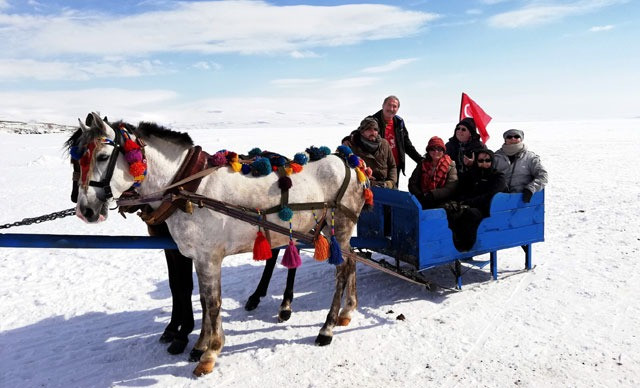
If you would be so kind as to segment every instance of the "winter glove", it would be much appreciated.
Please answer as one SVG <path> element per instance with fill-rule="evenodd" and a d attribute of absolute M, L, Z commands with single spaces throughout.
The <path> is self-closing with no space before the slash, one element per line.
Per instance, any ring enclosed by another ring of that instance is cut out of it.
<path fill-rule="evenodd" d="M 526 188 L 525 188 L 522 193 L 522 199 L 524 203 L 529 203 L 533 194 L 533 192 Z"/>

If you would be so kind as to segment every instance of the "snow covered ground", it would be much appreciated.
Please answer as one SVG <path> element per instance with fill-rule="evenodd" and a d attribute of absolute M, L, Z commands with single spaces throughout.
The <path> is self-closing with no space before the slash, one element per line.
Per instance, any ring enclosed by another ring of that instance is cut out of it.
<path fill-rule="evenodd" d="M 287 271 L 277 268 L 269 292 L 257 310 L 247 313 L 242 306 L 259 281 L 263 264 L 253 262 L 249 254 L 228 257 L 223 264 L 223 322 L 227 341 L 212 374 L 196 379 L 186 355 L 171 356 L 157 340 L 169 318 L 171 303 L 163 255 L 160 250 L 100 250 L 0 249 L 0 387 L 135 387 L 152 385 L 176 387 L 404 387 L 411 386 L 466 387 L 636 387 L 640 385 L 640 184 L 640 171 L 633 163 L 640 150 L 640 119 L 579 122 L 491 123 L 489 148 L 498 149 L 503 131 L 514 126 L 525 130 L 525 144 L 540 155 L 551 179 L 546 192 L 546 241 L 533 246 L 534 271 L 505 277 L 525 264 L 520 248 L 499 252 L 499 281 L 492 281 L 488 270 L 472 270 L 465 274 L 463 292 L 434 293 L 365 266 L 357 266 L 359 306 L 349 327 L 337 328 L 332 345 L 317 348 L 313 342 L 325 318 L 333 292 L 334 267 L 313 261 L 311 252 L 303 253 L 303 265 L 298 272 L 292 318 L 286 323 L 275 323 Z M 21 135 L 0 132 L 0 224 L 70 208 L 71 168 L 61 146 L 69 134 Z M 340 138 L 352 130 L 354 126 L 191 130 L 195 142 L 211 153 L 223 148 L 245 153 L 255 146 L 291 156 L 311 145 L 337 147 Z M 112 211 L 107 223 L 86 225 L 74 217 L 0 231 L 10 233 L 58 233 L 112 235 L 145 234 L 145 225 L 134 216 L 124 219 Z M 421 151 L 431 135 L 450 137 L 455 123 L 420 124 L 408 122 L 412 142 Z M 446 266 L 427 272 L 433 280 L 453 286 L 454 280 Z M 198 336 L 201 314 L 197 288 L 192 297 L 197 327 L 190 337 L 189 350 Z M 406 189 L 407 177 L 401 177 L 401 187 Z"/>

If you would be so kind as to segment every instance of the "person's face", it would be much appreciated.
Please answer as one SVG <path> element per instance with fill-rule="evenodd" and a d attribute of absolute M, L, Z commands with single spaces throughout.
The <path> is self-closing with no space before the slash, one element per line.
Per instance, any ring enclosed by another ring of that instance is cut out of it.
<path fill-rule="evenodd" d="M 388 99 L 385 103 L 384 102 L 382 107 L 383 113 L 385 120 L 388 120 L 394 117 L 399 109 L 399 102 L 392 98 Z"/>
<path fill-rule="evenodd" d="M 374 141 L 377 139 L 378 135 L 378 130 L 376 126 L 369 126 L 369 127 L 361 132 L 362 136 L 366 139 L 370 141 Z"/>
<path fill-rule="evenodd" d="M 431 147 L 428 152 L 433 161 L 436 162 L 444 155 L 444 151 L 446 151 L 441 147 Z"/>
<path fill-rule="evenodd" d="M 489 154 L 483 153 L 479 153 L 476 158 L 476 162 L 479 168 L 482 168 L 487 169 L 491 167 L 491 159 Z"/>
<path fill-rule="evenodd" d="M 468 128 L 462 125 L 457 125 L 455 133 L 456 133 L 456 137 L 459 142 L 466 143 L 471 138 L 471 134 L 468 129 Z"/>
<path fill-rule="evenodd" d="M 515 134 L 513 135 L 507 135 L 505 139 L 505 144 L 516 144 L 521 142 L 522 140 L 520 136 L 521 135 Z"/>

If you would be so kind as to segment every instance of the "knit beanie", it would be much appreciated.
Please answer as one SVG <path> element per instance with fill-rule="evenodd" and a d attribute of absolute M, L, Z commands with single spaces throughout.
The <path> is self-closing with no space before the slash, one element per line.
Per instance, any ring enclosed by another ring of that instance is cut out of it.
<path fill-rule="evenodd" d="M 470 117 L 467 117 L 463 119 L 456 125 L 456 127 L 461 125 L 465 127 L 469 130 L 469 132 L 473 134 L 477 133 L 476 126 L 474 119 Z"/>
<path fill-rule="evenodd" d="M 426 148 L 427 152 L 432 148 L 439 147 L 443 149 L 445 149 L 445 144 L 443 140 L 439 137 L 437 136 L 433 136 L 428 142 L 428 144 Z"/>
<path fill-rule="evenodd" d="M 375 127 L 375 129 L 379 131 L 377 119 L 376 121 L 372 116 L 368 116 L 361 121 L 360 125 L 357 130 L 360 132 L 362 132 L 371 127 Z"/>
<path fill-rule="evenodd" d="M 515 135 L 519 135 L 522 140 L 524 140 L 524 133 L 522 130 L 516 129 L 509 129 L 503 133 L 503 139 L 505 139 L 506 141 L 507 136 L 511 135 L 511 136 Z"/>

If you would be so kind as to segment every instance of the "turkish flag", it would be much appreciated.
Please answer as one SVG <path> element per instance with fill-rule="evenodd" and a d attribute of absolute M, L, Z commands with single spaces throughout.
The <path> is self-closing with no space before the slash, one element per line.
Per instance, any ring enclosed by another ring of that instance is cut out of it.
<path fill-rule="evenodd" d="M 480 136 L 483 143 L 486 143 L 490 137 L 486 129 L 486 127 L 492 119 L 489 115 L 484 112 L 482 108 L 465 93 L 462 93 L 462 96 L 460 110 L 460 116 L 459 120 L 469 117 L 473 118 L 475 122 Z"/>

